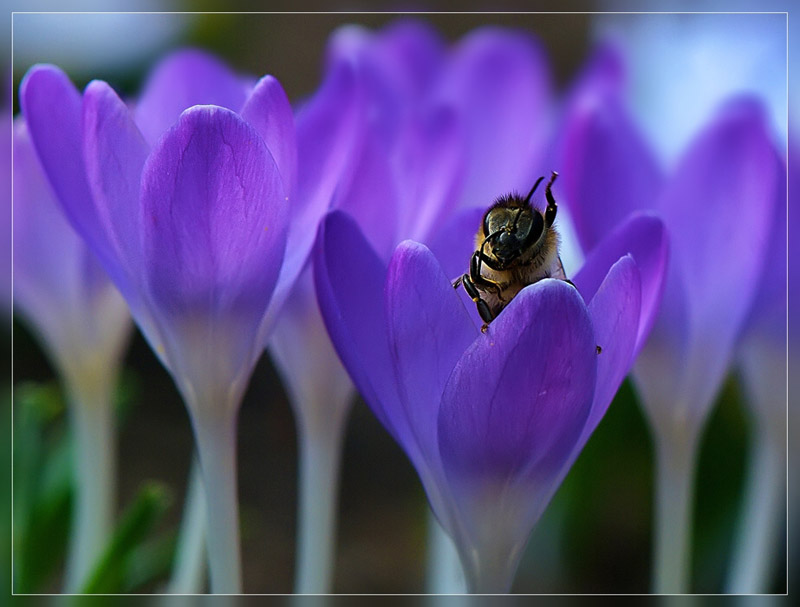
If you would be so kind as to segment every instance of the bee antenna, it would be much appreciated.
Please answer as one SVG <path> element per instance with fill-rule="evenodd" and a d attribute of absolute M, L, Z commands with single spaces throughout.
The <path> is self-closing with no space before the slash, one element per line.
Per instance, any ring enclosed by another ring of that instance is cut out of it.
<path fill-rule="evenodd" d="M 531 198 L 537 188 L 541 182 L 544 178 L 544 176 L 540 176 L 537 180 L 527 196 L 524 202 L 527 204 L 529 204 Z"/>

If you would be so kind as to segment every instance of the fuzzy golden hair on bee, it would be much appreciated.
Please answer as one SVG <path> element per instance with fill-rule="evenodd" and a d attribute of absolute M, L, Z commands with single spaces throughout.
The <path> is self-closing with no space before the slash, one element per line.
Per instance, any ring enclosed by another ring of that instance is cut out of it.
<path fill-rule="evenodd" d="M 558 210 L 551 189 L 558 175 L 554 171 L 545 189 L 546 207 L 543 212 L 531 205 L 531 199 L 538 186 L 544 178 L 540 176 L 526 197 L 513 193 L 497 198 L 484 215 L 476 235 L 476 249 L 471 258 L 469 272 L 455 281 L 454 287 L 463 286 L 476 305 L 484 324 L 481 330 L 486 331 L 490 323 L 523 287 L 549 277 L 567 280 L 559 255 L 559 235 L 553 224 Z"/>

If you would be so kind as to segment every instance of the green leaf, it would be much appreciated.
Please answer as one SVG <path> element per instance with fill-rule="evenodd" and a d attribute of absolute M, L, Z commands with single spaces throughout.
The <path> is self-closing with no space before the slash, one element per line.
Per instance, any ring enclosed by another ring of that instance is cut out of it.
<path fill-rule="evenodd" d="M 161 484 L 149 483 L 141 489 L 134 502 L 125 512 L 113 535 L 109 544 L 95 567 L 82 591 L 84 593 L 118 593 L 126 590 L 126 565 L 130 556 L 145 540 L 166 511 L 171 500 L 168 489 Z"/>

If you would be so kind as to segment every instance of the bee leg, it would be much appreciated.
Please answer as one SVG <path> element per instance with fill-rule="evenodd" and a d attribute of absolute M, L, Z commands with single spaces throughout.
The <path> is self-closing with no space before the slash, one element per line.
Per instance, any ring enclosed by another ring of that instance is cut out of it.
<path fill-rule="evenodd" d="M 546 187 L 545 192 L 546 199 L 548 204 L 544 216 L 546 228 L 552 226 L 557 214 L 557 204 L 552 194 L 551 189 L 552 184 L 553 184 L 558 176 L 557 172 L 553 171 L 550 179 Z"/>
<path fill-rule="evenodd" d="M 493 291 L 502 301 L 501 292 L 501 288 L 498 283 L 485 278 L 481 273 L 481 262 L 486 257 L 479 252 L 481 251 L 476 251 L 471 258 L 469 277 L 474 284 L 487 291 Z"/>
<path fill-rule="evenodd" d="M 480 296 L 480 294 L 477 288 L 468 275 L 464 275 L 462 279 L 465 289 L 470 297 L 475 303 L 480 316 L 484 322 L 484 324 L 481 329 L 482 332 L 486 332 L 488 325 L 494 318 L 494 317 L 488 305 Z"/>
<path fill-rule="evenodd" d="M 452 284 L 453 288 L 456 289 L 462 284 L 463 279 L 465 275 L 456 279 Z"/>

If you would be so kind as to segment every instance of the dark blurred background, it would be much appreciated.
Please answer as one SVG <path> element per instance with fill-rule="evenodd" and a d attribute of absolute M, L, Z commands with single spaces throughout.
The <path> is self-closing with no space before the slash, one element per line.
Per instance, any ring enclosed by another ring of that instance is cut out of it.
<path fill-rule="evenodd" d="M 647 593 L 650 587 L 652 496 L 652 457 L 649 433 L 631 386 L 627 381 L 532 535 L 512 590 L 521 593 Z M 15 15 L 14 91 L 32 61 L 50 61 L 62 65 L 80 88 L 91 78 L 105 79 L 123 94 L 135 94 L 152 63 L 168 49 L 191 44 L 213 51 L 239 71 L 259 76 L 269 72 L 279 79 L 293 102 L 310 95 L 321 81 L 323 52 L 328 35 L 341 24 L 357 23 L 374 29 L 398 17 L 389 14 L 371 15 L 204 15 L 187 16 L 127 15 L 142 23 L 116 38 L 135 49 L 136 58 L 116 63 L 99 59 L 92 68 L 71 45 L 81 45 L 80 16 Z M 427 507 L 423 490 L 408 460 L 360 399 L 352 409 L 344 450 L 334 591 L 338 593 L 423 593 Z M 257 366 L 241 410 L 239 425 L 239 482 L 245 591 L 249 593 L 291 593 L 294 573 L 297 459 L 294 419 L 281 384 L 266 354 Z M 172 381 L 137 332 L 125 361 L 124 390 L 128 404 L 122 417 L 119 461 L 120 509 L 131 502 L 143 483 L 154 479 L 165 483 L 174 499 L 158 529 L 165 534 L 178 527 L 193 445 L 188 416 Z M 720 592 L 731 546 L 743 477 L 748 422 L 735 376 L 729 380 L 709 421 L 700 457 L 694 525 L 693 591 Z M 490 24 L 523 29 L 544 42 L 556 84 L 563 91 L 586 58 L 590 48 L 590 14 L 460 15 L 431 14 L 419 17 L 433 24 L 447 41 L 455 41 L 470 29 Z M 54 373 L 26 326 L 13 322 L 13 385 L 54 382 Z M 162 33 L 137 46 L 136 28 L 147 32 L 158 19 L 172 20 Z M 15 38 L 26 27 L 34 31 L 40 24 L 48 26 L 40 40 Z M 58 592 L 62 580 L 57 570 L 45 581 L 42 590 Z M 49 433 L 64 432 L 64 412 L 49 421 Z M 774 590 L 783 592 L 786 580 L 775 580 Z M 571 9 L 593 8 L 589 3 L 572 3 Z M 158 589 L 158 580 L 142 588 L 147 592 Z"/>

